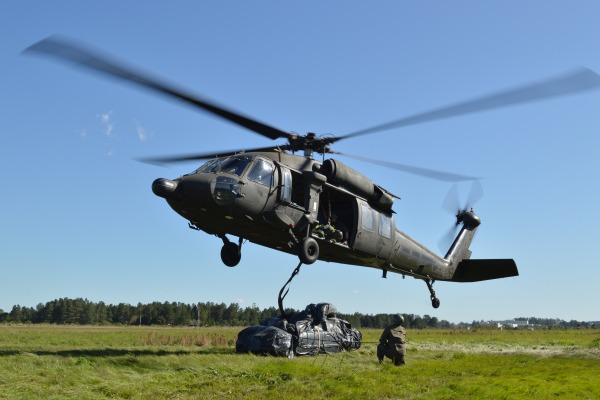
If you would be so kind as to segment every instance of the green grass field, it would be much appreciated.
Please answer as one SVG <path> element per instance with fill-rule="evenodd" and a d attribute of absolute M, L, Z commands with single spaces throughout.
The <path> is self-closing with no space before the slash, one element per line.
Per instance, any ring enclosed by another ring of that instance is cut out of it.
<path fill-rule="evenodd" d="M 452 399 L 473 398 L 506 399 L 542 399 L 555 398 L 600 399 L 600 330 L 476 331 L 448 330 L 408 330 L 407 366 L 395 368 L 389 361 L 381 365 L 376 361 L 375 348 L 380 330 L 362 330 L 364 343 L 359 351 L 290 359 L 234 353 L 235 341 L 240 328 L 90 327 L 83 326 L 0 326 L 0 399 L 101 399 L 105 398 L 156 399 L 258 399 L 267 398 L 304 399 L 321 398 L 376 399 Z"/>

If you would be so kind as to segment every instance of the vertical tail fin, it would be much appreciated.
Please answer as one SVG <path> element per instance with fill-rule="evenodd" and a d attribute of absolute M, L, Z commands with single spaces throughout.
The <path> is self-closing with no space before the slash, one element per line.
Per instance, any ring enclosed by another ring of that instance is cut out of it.
<path fill-rule="evenodd" d="M 462 223 L 463 225 L 459 233 L 450 247 L 444 258 L 448 261 L 450 265 L 456 267 L 462 260 L 466 260 L 470 258 L 471 254 L 469 247 L 474 237 L 476 231 L 481 222 L 479 217 L 472 211 L 467 211 L 463 210 L 458 213 L 457 218 L 457 224 Z"/>

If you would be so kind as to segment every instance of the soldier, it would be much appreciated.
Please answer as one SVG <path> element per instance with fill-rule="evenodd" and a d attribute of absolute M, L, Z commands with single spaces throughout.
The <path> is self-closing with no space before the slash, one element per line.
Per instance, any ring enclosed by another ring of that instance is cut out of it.
<path fill-rule="evenodd" d="M 404 322 L 404 317 L 400 314 L 396 314 L 394 323 L 385 328 L 380 338 L 380 342 L 377 347 L 377 356 L 380 363 L 383 363 L 384 356 L 390 358 L 396 366 L 401 365 L 405 365 L 405 356 L 406 352 L 405 348 L 406 338 L 406 332 L 402 325 Z"/>

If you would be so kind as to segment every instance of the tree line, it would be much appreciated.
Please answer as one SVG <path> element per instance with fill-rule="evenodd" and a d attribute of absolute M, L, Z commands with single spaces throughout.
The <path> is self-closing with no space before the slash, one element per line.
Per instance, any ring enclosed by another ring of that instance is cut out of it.
<path fill-rule="evenodd" d="M 272 307 L 263 309 L 253 306 L 243 308 L 237 303 L 226 304 L 209 302 L 193 304 L 188 304 L 177 302 L 157 302 L 133 305 L 122 303 L 115 305 L 102 302 L 94 302 L 80 298 L 72 299 L 62 298 L 32 307 L 13 306 L 10 312 L 0 311 L 0 323 L 65 324 L 94 325 L 110 324 L 133 325 L 161 325 L 182 326 L 189 325 L 212 326 L 252 326 L 266 323 L 269 318 L 280 315 L 279 309 Z M 382 328 L 394 321 L 394 315 L 388 314 L 365 315 L 360 313 L 338 314 L 337 317 L 348 321 L 352 326 L 368 328 Z M 406 328 L 447 327 L 453 326 L 447 321 L 440 321 L 435 317 L 406 314 L 405 319 Z M 293 313 L 299 310 L 287 309 L 286 313 Z"/>
<path fill-rule="evenodd" d="M 122 303 L 115 305 L 102 302 L 94 302 L 80 298 L 73 299 L 61 298 L 31 307 L 14 306 L 9 313 L 0 309 L 0 323 L 104 325 L 108 324 L 131 325 L 159 325 L 184 326 L 188 325 L 211 326 L 252 326 L 266 323 L 269 318 L 280 315 L 278 308 L 272 307 L 263 309 L 253 306 L 243 308 L 237 303 L 228 304 L 208 302 L 192 304 L 177 302 L 156 302 L 133 305 Z M 457 328 L 480 327 L 486 323 L 482 321 L 455 324 L 426 315 L 403 314 L 405 319 L 404 326 L 409 329 L 440 328 Z M 348 314 L 338 313 L 337 317 L 347 321 L 356 328 L 374 328 L 381 329 L 393 322 L 395 314 L 364 314 L 360 313 Z M 593 323 L 552 319 L 528 318 L 529 322 L 541 326 L 589 328 L 598 326 Z M 293 313 L 299 310 L 287 309 L 286 313 Z"/>
<path fill-rule="evenodd" d="M 110 324 L 133 325 L 166 325 L 179 326 L 188 325 L 231 326 L 258 325 L 260 321 L 275 315 L 278 311 L 273 307 L 261 310 L 256 307 L 241 308 L 238 303 L 233 303 L 228 306 L 224 303 L 214 303 L 210 302 L 193 304 L 187 304 L 179 302 L 154 302 L 147 304 L 140 303 L 133 305 L 122 303 L 115 305 L 102 302 L 94 302 L 80 298 L 72 299 L 62 298 L 32 307 L 23 307 L 15 304 L 10 312 L 4 312 L 0 309 L 0 323 L 34 323 L 94 325 Z"/>

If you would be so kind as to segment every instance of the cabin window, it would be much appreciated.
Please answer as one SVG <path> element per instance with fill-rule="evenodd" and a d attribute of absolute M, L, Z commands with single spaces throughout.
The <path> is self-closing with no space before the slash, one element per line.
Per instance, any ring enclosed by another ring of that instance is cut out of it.
<path fill-rule="evenodd" d="M 263 160 L 257 160 L 248 175 L 248 179 L 257 183 L 267 186 L 271 186 L 273 179 L 273 172 L 274 170 L 273 165 Z"/>
<path fill-rule="evenodd" d="M 392 220 L 390 216 L 384 214 L 380 214 L 379 223 L 379 234 L 384 237 L 389 238 L 391 238 L 392 226 Z"/>
<path fill-rule="evenodd" d="M 375 231 L 376 221 L 376 215 L 375 211 L 368 206 L 369 205 L 363 203 L 361 206 L 361 225 L 363 229 L 370 231 Z"/>

